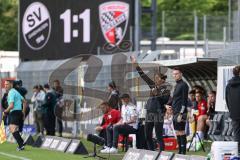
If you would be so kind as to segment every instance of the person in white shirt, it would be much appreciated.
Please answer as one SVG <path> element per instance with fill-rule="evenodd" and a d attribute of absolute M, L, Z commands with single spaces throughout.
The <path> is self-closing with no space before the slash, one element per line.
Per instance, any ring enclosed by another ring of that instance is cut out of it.
<path fill-rule="evenodd" d="M 43 87 L 41 85 L 37 85 L 33 87 L 33 95 L 31 99 L 31 101 L 33 104 L 33 110 L 34 110 L 33 114 L 34 118 L 34 122 L 36 126 L 36 129 L 38 135 L 39 133 L 43 135 L 44 131 L 43 119 L 42 106 L 43 102 L 44 104 L 45 92 L 43 91 Z"/>
<path fill-rule="evenodd" d="M 107 132 L 107 136 L 108 148 L 101 150 L 101 153 L 118 153 L 117 144 L 118 146 L 118 138 L 119 134 L 126 134 L 124 135 L 131 134 L 135 134 L 138 128 L 138 118 L 137 107 L 133 104 L 130 101 L 130 97 L 128 94 L 124 94 L 120 97 L 122 101 L 121 114 L 121 120 L 117 123 L 113 125 L 112 129 L 108 129 Z"/>

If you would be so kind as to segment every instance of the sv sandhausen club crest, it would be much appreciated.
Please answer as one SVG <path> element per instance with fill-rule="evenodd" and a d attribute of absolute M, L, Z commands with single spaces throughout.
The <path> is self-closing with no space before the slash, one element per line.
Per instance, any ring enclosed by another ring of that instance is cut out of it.
<path fill-rule="evenodd" d="M 128 24 L 129 14 L 129 4 L 123 2 L 115 1 L 113 2 L 108 2 L 104 3 L 99 6 L 99 16 L 101 28 L 106 41 L 110 44 L 114 46 L 116 46 L 120 44 L 123 39 L 125 35 Z"/>
<path fill-rule="evenodd" d="M 22 21 L 22 32 L 24 39 L 26 43 L 31 49 L 35 50 L 39 50 L 44 47 L 47 43 L 50 36 L 51 28 L 51 20 L 49 12 L 47 8 L 43 3 L 39 2 L 34 2 L 30 4 L 25 11 Z"/>

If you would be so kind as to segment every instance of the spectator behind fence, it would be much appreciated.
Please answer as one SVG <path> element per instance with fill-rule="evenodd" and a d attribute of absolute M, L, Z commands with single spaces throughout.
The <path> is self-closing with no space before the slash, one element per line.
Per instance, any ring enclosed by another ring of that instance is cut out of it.
<path fill-rule="evenodd" d="M 232 119 L 232 123 L 234 134 L 235 141 L 239 142 L 238 143 L 238 151 L 240 154 L 240 107 L 239 109 L 240 101 L 240 66 L 237 66 L 233 68 L 233 74 L 234 76 L 229 80 L 227 85 L 226 87 L 226 91 L 225 95 L 226 99 L 226 103 L 230 113 L 230 118 Z"/>
<path fill-rule="evenodd" d="M 44 87 L 44 89 L 46 93 L 45 98 L 43 106 L 42 104 L 44 110 L 43 112 L 44 126 L 46 130 L 46 134 L 54 136 L 55 134 L 55 126 L 56 118 L 54 112 L 55 107 L 56 103 L 56 96 L 54 92 L 55 91 L 50 90 L 50 88 L 49 84 L 45 84 Z"/>
<path fill-rule="evenodd" d="M 55 92 L 57 100 L 57 106 L 56 108 L 58 113 L 57 117 L 57 121 L 58 127 L 59 136 L 62 137 L 63 125 L 62 119 L 63 109 L 64 104 L 63 93 L 64 92 L 62 86 L 61 88 L 60 81 L 58 80 L 54 80 L 53 85 L 53 89 Z"/>
<path fill-rule="evenodd" d="M 36 131 L 38 135 L 39 133 L 43 135 L 44 133 L 43 115 L 43 109 L 42 105 L 44 104 L 45 94 L 44 90 L 43 92 L 43 87 L 41 85 L 37 85 L 33 87 L 33 95 L 31 99 L 31 101 L 33 104 L 33 112 L 34 122 L 36 127 Z"/>

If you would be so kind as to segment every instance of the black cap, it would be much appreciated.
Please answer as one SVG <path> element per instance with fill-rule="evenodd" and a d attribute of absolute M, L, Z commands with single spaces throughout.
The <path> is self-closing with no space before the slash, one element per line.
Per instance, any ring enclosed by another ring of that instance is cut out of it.
<path fill-rule="evenodd" d="M 130 98 L 129 94 L 125 94 L 127 93 L 123 94 L 119 97 L 122 98 Z"/>

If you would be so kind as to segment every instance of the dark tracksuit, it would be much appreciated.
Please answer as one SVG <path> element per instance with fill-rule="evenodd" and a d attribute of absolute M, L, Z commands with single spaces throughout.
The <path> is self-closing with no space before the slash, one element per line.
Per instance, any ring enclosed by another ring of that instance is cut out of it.
<path fill-rule="evenodd" d="M 45 103 L 43 105 L 44 111 L 43 115 L 44 123 L 45 130 L 46 128 L 47 135 L 53 135 L 54 137 L 55 133 L 55 120 L 56 118 L 54 112 L 55 107 L 56 103 L 56 95 L 52 92 L 50 91 L 46 93 L 45 98 Z"/>
<path fill-rule="evenodd" d="M 189 88 L 187 84 L 181 79 L 181 80 L 176 81 L 176 85 L 173 94 L 173 96 L 170 102 L 167 103 L 172 106 L 174 118 L 173 119 L 174 129 L 177 131 L 185 131 L 186 120 L 187 112 L 188 96 L 188 92 Z M 182 136 L 177 136 L 177 139 L 179 147 L 179 153 L 182 154 L 186 154 L 186 145 L 187 141 L 186 139 L 186 135 L 180 135 Z M 178 114 L 182 114 L 184 118 L 181 122 L 177 122 L 177 117 L 180 115 Z"/>
<path fill-rule="evenodd" d="M 164 92 L 165 92 L 163 96 L 157 96 L 157 98 L 159 101 L 161 105 L 161 109 L 157 112 L 153 112 L 147 109 L 147 113 L 145 123 L 145 136 L 147 143 L 148 150 L 154 150 L 154 145 L 152 137 L 153 127 L 155 127 L 155 131 L 158 142 L 160 146 L 160 151 L 163 151 L 165 147 L 164 145 L 163 138 L 163 133 L 164 115 L 165 109 L 164 105 L 168 102 L 170 95 L 170 91 L 168 88 L 168 87 L 172 88 L 171 87 L 169 84 L 165 83 L 164 86 Z M 142 70 L 139 66 L 135 68 L 137 69 L 137 70 L 142 79 L 147 83 L 151 90 L 152 89 L 157 87 L 154 81 L 149 78 Z M 150 92 L 150 98 L 153 97 L 152 90 Z M 160 91 L 161 93 L 161 90 L 158 90 L 158 95 Z"/>
<path fill-rule="evenodd" d="M 59 115 L 57 116 L 58 130 L 60 137 L 62 137 L 63 125 L 62 118 L 63 108 L 58 107 L 58 111 Z M 53 91 L 54 89 L 56 95 L 57 101 L 58 101 L 62 100 L 60 99 L 63 98 L 63 88 L 60 86 L 56 87 L 58 88 L 53 88 Z"/>
<path fill-rule="evenodd" d="M 231 119 L 232 119 L 232 123 L 235 139 L 238 143 L 238 151 L 240 154 L 240 111 L 239 107 L 240 103 L 240 78 L 239 76 L 235 76 L 230 80 L 229 81 L 226 87 L 226 103 L 229 110 Z"/>

